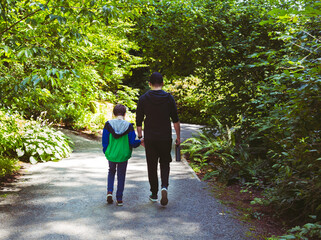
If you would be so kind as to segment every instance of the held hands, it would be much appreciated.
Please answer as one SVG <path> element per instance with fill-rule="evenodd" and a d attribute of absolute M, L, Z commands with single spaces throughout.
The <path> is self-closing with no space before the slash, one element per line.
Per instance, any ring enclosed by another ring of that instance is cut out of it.
<path fill-rule="evenodd" d="M 141 143 L 142 146 L 145 147 L 144 138 L 140 139 Z"/>
<path fill-rule="evenodd" d="M 178 147 L 181 143 L 180 139 L 178 137 L 175 142 L 175 143 Z M 142 146 L 145 147 L 144 138 L 140 139 L 141 143 Z"/>

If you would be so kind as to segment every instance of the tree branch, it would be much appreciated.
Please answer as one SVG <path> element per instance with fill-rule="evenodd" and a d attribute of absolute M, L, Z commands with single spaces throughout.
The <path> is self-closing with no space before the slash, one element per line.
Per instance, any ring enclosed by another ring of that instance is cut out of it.
<path fill-rule="evenodd" d="M 11 29 L 19 23 L 26 19 L 27 18 L 33 15 L 42 9 L 39 9 L 29 14 L 18 21 L 6 29 L 2 32 L 1 31 L 0 36 L 4 35 L 3 34 Z"/>
<path fill-rule="evenodd" d="M 301 46 L 300 45 L 293 42 L 290 43 L 298 47 L 311 53 L 312 53 L 314 52 L 310 50 Z"/>
<path fill-rule="evenodd" d="M 37 10 L 29 14 L 18 21 L 16 22 L 12 25 L 6 29 L 2 32 L 0 34 L 1 38 L 2 36 L 2 35 L 14 27 L 19 23 L 31 16 L 35 14 L 40 11 L 42 10 L 40 9 Z M 47 6 L 50 1 L 51 0 L 49 0 L 48 0 L 46 4 Z"/>
<path fill-rule="evenodd" d="M 316 37 L 312 35 L 308 32 L 303 30 L 303 32 L 310 36 L 316 40 L 317 43 L 319 40 L 321 40 Z"/>

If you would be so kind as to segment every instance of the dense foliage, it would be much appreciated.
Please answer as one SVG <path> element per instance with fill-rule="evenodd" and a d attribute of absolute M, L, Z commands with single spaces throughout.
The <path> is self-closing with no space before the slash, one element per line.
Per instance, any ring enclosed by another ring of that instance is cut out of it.
<path fill-rule="evenodd" d="M 132 36 L 142 48 L 142 54 L 152 69 L 162 71 L 172 84 L 169 88 L 176 98 L 184 120 L 201 123 L 206 122 L 209 129 L 199 138 L 192 139 L 188 151 L 200 165 L 208 167 L 208 175 L 227 182 L 235 179 L 249 186 L 258 186 L 264 189 L 266 197 L 262 202 L 273 205 L 279 214 L 285 214 L 294 222 L 299 220 L 310 221 L 309 215 L 314 216 L 316 221 L 321 219 L 321 180 L 320 157 L 321 147 L 320 130 L 320 84 L 321 34 L 320 29 L 321 1 L 204 1 L 174 1 L 157 3 L 152 11 L 146 11 L 137 19 L 136 30 Z"/>
<path fill-rule="evenodd" d="M 13 118 L 8 117 L 0 110 L 0 178 L 7 176 L 11 174 L 15 171 L 19 169 L 17 164 L 18 160 L 16 154 L 15 149 L 20 145 L 19 132 L 18 126 Z"/>
<path fill-rule="evenodd" d="M 44 121 L 39 117 L 37 121 L 31 120 L 24 120 L 18 115 L 10 115 L 0 110 L 0 177 L 6 176 L 18 169 L 17 161 L 19 160 L 32 163 L 50 161 L 56 161 L 69 156 L 71 152 L 70 144 L 71 144 L 70 140 L 61 132 L 55 130 L 49 126 L 46 121 Z"/>
<path fill-rule="evenodd" d="M 47 112 L 47 117 L 50 121 L 63 123 L 69 126 L 88 127 L 91 120 L 90 116 L 97 110 L 96 104 L 107 102 L 123 102 L 131 109 L 135 108 L 135 99 L 137 91 L 121 84 L 124 75 L 130 75 L 130 70 L 138 66 L 141 60 L 128 52 L 136 48 L 135 44 L 127 40 L 126 35 L 130 30 L 131 24 L 115 17 L 118 12 L 113 12 L 111 2 L 104 3 L 100 1 L 31 1 L 27 0 L 19 1 L 6 0 L 1 2 L 0 15 L 0 86 L 2 90 L 0 94 L 0 106 L 17 111 L 27 118 L 39 116 L 43 112 Z"/>
<path fill-rule="evenodd" d="M 202 82 L 200 78 L 192 76 L 187 77 L 176 78 L 173 83 L 167 82 L 164 89 L 169 92 L 175 97 L 177 108 L 178 108 L 180 121 L 185 122 L 204 124 L 209 124 L 208 113 L 211 106 L 214 97 L 210 94 L 208 94 L 209 88 L 201 86 Z"/>

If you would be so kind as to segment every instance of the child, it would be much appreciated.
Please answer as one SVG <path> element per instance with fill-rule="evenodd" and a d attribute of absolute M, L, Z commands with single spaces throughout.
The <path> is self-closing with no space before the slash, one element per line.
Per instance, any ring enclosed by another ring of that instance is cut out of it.
<path fill-rule="evenodd" d="M 123 203 L 122 197 L 124 188 L 126 171 L 128 160 L 131 156 L 132 152 L 132 148 L 136 148 L 141 144 L 141 140 L 136 140 L 136 135 L 132 124 L 125 120 L 124 119 L 126 111 L 126 106 L 118 104 L 114 107 L 113 112 L 116 118 L 108 121 L 105 124 L 103 131 L 102 141 L 103 151 L 109 163 L 108 181 L 107 194 L 107 203 L 112 205 L 113 201 L 112 195 L 116 170 L 117 168 L 117 180 L 118 182 L 116 195 L 117 205 L 122 207 Z"/>

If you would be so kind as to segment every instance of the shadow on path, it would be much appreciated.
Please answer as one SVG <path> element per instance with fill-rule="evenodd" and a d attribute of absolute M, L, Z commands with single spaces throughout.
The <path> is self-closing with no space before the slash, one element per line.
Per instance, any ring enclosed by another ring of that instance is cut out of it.
<path fill-rule="evenodd" d="M 192 173 L 189 167 L 182 162 L 172 162 L 171 167 L 169 194 L 169 203 L 167 207 L 163 207 L 158 203 L 152 203 L 148 200 L 149 190 L 146 167 L 144 149 L 140 147 L 134 151 L 128 166 L 124 196 L 124 206 L 106 205 L 106 188 L 107 162 L 101 150 L 100 142 L 87 140 L 78 136 L 72 136 L 76 144 L 76 149 L 70 158 L 57 162 L 51 162 L 33 165 L 15 187 L 17 191 L 0 200 L 0 239 L 123 239 L 224 239 L 229 240 L 248 239 L 245 234 L 248 230 L 230 215 L 228 209 L 216 201 L 208 190 L 206 183 L 200 182 Z"/>

